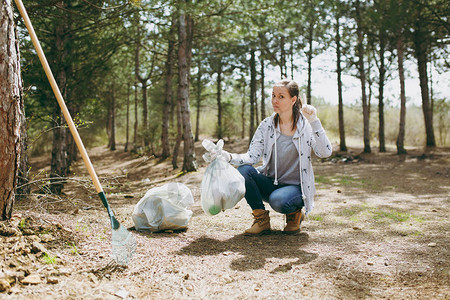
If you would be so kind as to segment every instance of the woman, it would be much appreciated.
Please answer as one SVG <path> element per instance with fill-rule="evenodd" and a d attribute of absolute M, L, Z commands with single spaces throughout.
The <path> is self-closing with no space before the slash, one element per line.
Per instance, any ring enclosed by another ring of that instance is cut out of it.
<path fill-rule="evenodd" d="M 301 209 L 305 206 L 305 214 L 309 213 L 313 208 L 315 190 L 313 169 L 311 163 L 311 148 L 318 157 L 329 157 L 332 152 L 332 147 L 320 122 L 316 115 L 316 109 L 310 105 L 302 105 L 299 95 L 299 89 L 296 82 L 288 80 L 282 80 L 273 87 L 272 97 L 273 115 L 263 120 L 257 129 L 250 144 L 248 152 L 244 154 L 229 153 L 224 151 L 223 155 L 231 163 L 239 166 L 238 170 L 245 179 L 246 192 L 245 197 L 253 211 L 254 223 L 244 234 L 249 235 L 258 235 L 270 233 L 270 222 L 269 211 L 265 210 L 264 202 L 268 202 L 273 210 L 286 215 L 286 225 L 282 233 L 293 234 L 300 232 L 300 225 L 304 217 Z M 263 165 L 255 169 L 252 165 L 259 162 L 262 157 Z"/>

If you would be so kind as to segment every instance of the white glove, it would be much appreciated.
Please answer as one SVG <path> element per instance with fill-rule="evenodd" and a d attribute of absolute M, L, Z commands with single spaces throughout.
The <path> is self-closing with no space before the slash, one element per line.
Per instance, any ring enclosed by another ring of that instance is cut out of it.
<path fill-rule="evenodd" d="M 228 162 L 232 161 L 231 160 L 231 154 L 228 152 L 224 150 L 218 151 L 212 150 L 209 152 L 205 153 L 203 157 L 205 161 L 210 162 L 214 161 L 216 158 L 221 156 L 222 157 Z"/>
<path fill-rule="evenodd" d="M 302 113 L 309 122 L 311 123 L 319 119 L 317 117 L 317 112 L 316 108 L 310 105 L 306 104 L 304 104 L 301 109 Z"/>
<path fill-rule="evenodd" d="M 227 162 L 230 162 L 232 158 L 231 154 L 228 152 L 224 150 L 222 150 L 221 153 L 224 158 Z"/>

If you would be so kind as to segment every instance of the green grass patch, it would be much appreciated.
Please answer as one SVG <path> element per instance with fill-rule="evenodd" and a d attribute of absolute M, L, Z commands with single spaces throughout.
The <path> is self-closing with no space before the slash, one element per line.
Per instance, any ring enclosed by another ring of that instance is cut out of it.
<path fill-rule="evenodd" d="M 420 231 L 416 230 L 414 231 L 409 233 L 410 236 L 421 236 L 423 233 Z"/>
<path fill-rule="evenodd" d="M 22 228 L 22 230 L 26 228 L 26 219 L 24 218 L 22 218 L 18 225 L 21 230 Z"/>
<path fill-rule="evenodd" d="M 45 264 L 55 264 L 56 262 L 56 256 L 51 255 L 47 253 L 44 253 L 43 258 Z"/>
<path fill-rule="evenodd" d="M 350 222 L 351 221 L 355 223 L 359 222 L 360 220 L 360 218 L 354 215 L 355 216 L 351 216 L 350 218 Z"/>
<path fill-rule="evenodd" d="M 73 255 L 78 255 L 79 253 L 77 248 L 75 244 L 76 243 L 70 242 L 67 243 L 67 244 L 70 249 L 70 253 Z"/>
<path fill-rule="evenodd" d="M 359 214 L 363 211 L 365 211 L 368 209 L 366 205 L 362 205 L 364 206 L 355 206 L 348 208 L 343 209 L 340 213 L 340 215 L 347 217 L 352 217 Z"/>
<path fill-rule="evenodd" d="M 315 183 L 320 184 L 332 184 L 332 183 L 331 179 L 325 176 L 320 175 L 316 175 L 315 178 Z"/>
<path fill-rule="evenodd" d="M 374 216 L 373 218 L 376 220 L 379 220 L 385 218 L 390 219 L 396 222 L 403 222 L 409 220 L 411 216 L 410 214 L 393 211 L 388 211 L 390 212 L 384 211 L 375 211 L 373 212 Z"/>
<path fill-rule="evenodd" d="M 336 214 L 343 217 L 352 222 L 358 222 L 366 220 L 373 220 L 377 222 L 385 223 L 388 222 L 401 223 L 414 221 L 416 223 L 421 223 L 425 221 L 422 217 L 416 216 L 411 214 L 407 212 L 403 212 L 392 209 L 388 210 L 383 210 L 376 207 L 371 207 L 366 204 L 362 204 L 358 206 L 352 206 L 340 209 Z"/>
<path fill-rule="evenodd" d="M 388 219 L 398 223 L 403 222 L 410 220 L 413 220 L 420 223 L 424 222 L 424 218 L 416 216 L 409 213 L 405 213 L 392 210 L 390 211 L 385 211 L 373 209 L 372 212 L 374 214 L 373 218 L 376 220 Z"/>
<path fill-rule="evenodd" d="M 308 215 L 308 219 L 315 221 L 323 221 L 323 217 L 319 215 L 310 215 L 312 214 Z"/>

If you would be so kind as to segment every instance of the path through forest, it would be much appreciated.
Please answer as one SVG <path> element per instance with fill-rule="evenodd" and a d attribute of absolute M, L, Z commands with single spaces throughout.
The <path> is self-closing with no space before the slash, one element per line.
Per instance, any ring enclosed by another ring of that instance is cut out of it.
<path fill-rule="evenodd" d="M 107 196 L 121 223 L 128 227 L 133 226 L 131 215 L 134 206 L 149 188 L 169 182 L 182 182 L 190 188 L 196 201 L 191 209 L 194 213 L 186 232 L 144 233 L 133 231 L 137 241 L 137 253 L 128 268 L 118 268 L 110 264 L 110 224 L 106 213 L 80 161 L 73 167 L 74 177 L 66 186 L 61 199 L 42 194 L 33 194 L 32 199 L 17 201 L 13 221 L 1 227 L 0 262 L 3 270 L 0 278 L 1 298 L 12 299 L 179 299 L 292 299 L 305 298 L 350 299 L 373 298 L 406 299 L 448 299 L 450 295 L 449 273 L 450 269 L 449 237 L 450 149 L 439 149 L 426 153 L 419 149 L 411 149 L 408 155 L 399 157 L 393 152 L 358 156 L 359 150 L 355 149 L 349 155 L 314 161 L 317 189 L 316 209 L 306 218 L 300 235 L 286 236 L 281 234 L 284 222 L 282 215 L 271 211 L 273 234 L 259 237 L 242 236 L 242 232 L 252 223 L 250 209 L 243 200 L 234 208 L 211 217 L 203 213 L 200 204 L 200 185 L 205 166 L 201 160 L 202 149 L 199 143 L 196 148 L 201 169 L 197 172 L 175 177 L 179 170 L 172 170 L 170 162 L 159 163 L 155 160 L 119 151 L 111 152 L 103 147 L 92 148 L 90 155 L 104 185 Z M 41 178 L 48 168 L 49 157 L 32 158 L 34 180 Z M 248 140 L 226 144 L 225 148 L 233 152 L 245 151 Z"/>

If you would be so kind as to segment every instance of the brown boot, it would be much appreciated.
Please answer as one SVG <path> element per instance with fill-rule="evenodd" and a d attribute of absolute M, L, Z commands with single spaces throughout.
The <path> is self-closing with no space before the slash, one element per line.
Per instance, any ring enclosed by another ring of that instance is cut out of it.
<path fill-rule="evenodd" d="M 289 214 L 286 214 L 286 226 L 283 231 L 283 234 L 294 234 L 300 232 L 300 225 L 304 218 L 304 214 L 303 214 L 301 209 L 297 211 Z"/>
<path fill-rule="evenodd" d="M 253 210 L 254 222 L 251 228 L 247 229 L 244 233 L 244 235 L 259 235 L 266 234 L 270 232 L 270 222 L 269 211 L 261 209 L 255 209 L 257 210 Z"/>

